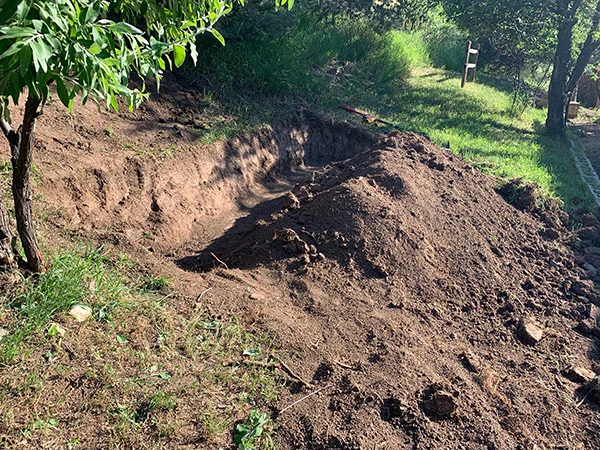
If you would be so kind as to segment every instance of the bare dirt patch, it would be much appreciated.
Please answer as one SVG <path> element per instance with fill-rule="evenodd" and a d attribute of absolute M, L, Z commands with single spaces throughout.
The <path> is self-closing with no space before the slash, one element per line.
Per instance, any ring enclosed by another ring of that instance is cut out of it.
<path fill-rule="evenodd" d="M 588 388 L 568 375 L 578 368 L 599 372 L 595 306 L 600 300 L 590 278 L 598 235 L 598 220 L 589 215 L 587 231 L 575 236 L 566 230 L 561 214 L 545 217 L 541 211 L 522 212 L 505 201 L 496 190 L 496 182 L 417 134 L 377 136 L 306 113 L 223 144 L 200 146 L 190 124 L 174 126 L 171 99 L 152 102 L 138 117 L 97 114 L 88 108 L 75 113 L 75 128 L 60 113 L 49 111 L 40 126 L 39 190 L 46 213 L 44 227 L 48 236 L 81 236 L 130 253 L 153 273 L 173 277 L 173 288 L 188 300 L 210 288 L 201 301 L 215 316 L 236 314 L 247 325 L 267 330 L 280 354 L 271 361 L 288 383 L 271 409 L 279 425 L 275 440 L 284 448 L 399 449 L 509 449 L 596 448 L 600 435 L 598 409 Z M 166 449 L 193 445 L 188 435 L 198 435 L 198 424 L 179 406 L 168 410 L 171 415 L 185 414 L 187 422 L 166 440 L 151 434 L 134 442 L 149 448 L 158 442 Z M 94 433 L 89 423 L 97 412 L 89 411 L 74 421 Z M 171 299 L 183 317 L 196 306 Z M 323 390 L 279 414 L 283 408 L 319 389 Z M 185 355 L 177 353 L 178 369 L 183 377 Z M 186 399 L 180 391 L 178 405 Z M 173 144 L 178 150 L 164 153 Z"/>

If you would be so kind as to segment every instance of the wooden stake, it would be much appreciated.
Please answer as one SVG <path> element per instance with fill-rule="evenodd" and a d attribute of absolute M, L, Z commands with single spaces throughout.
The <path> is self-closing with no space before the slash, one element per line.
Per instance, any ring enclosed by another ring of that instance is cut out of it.
<path fill-rule="evenodd" d="M 468 67 L 470 58 L 472 42 L 469 39 L 468 43 L 466 55 L 465 62 L 462 75 L 461 84 L 461 88 L 465 88 L 464 87 L 467 81 Z"/>

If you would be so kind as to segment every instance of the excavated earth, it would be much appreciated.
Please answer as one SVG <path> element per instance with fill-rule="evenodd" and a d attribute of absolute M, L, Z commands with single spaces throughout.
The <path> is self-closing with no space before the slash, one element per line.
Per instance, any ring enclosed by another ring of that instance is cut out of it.
<path fill-rule="evenodd" d="M 216 314 L 235 314 L 249 322 L 257 322 L 274 337 L 289 382 L 273 407 L 279 426 L 274 440 L 284 449 L 600 449 L 599 394 L 591 378 L 600 373 L 597 320 L 600 300 L 592 279 L 600 266 L 600 243 L 597 217 L 585 214 L 581 231 L 569 232 L 568 217 L 529 186 L 514 184 L 498 193 L 496 181 L 417 134 L 371 134 L 348 124 L 336 123 L 311 112 L 300 112 L 273 126 L 220 144 L 199 146 L 193 130 L 202 121 L 201 98 L 175 86 L 137 113 L 118 116 L 81 107 L 70 117 L 51 107 L 40 120 L 37 164 L 45 214 L 44 233 L 60 243 L 77 236 L 126 250 L 156 274 L 174 277 L 174 289 L 194 297 L 210 287 L 204 298 Z M 197 448 L 181 436 L 160 448 Z"/>

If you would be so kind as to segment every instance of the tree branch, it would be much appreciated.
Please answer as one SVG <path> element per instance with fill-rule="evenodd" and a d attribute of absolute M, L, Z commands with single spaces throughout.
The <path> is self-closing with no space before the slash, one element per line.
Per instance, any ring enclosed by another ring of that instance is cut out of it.
<path fill-rule="evenodd" d="M 590 60 L 592 55 L 600 45 L 600 40 L 594 39 L 600 25 L 600 2 L 598 2 L 596 6 L 591 26 L 576 62 L 571 73 L 569 80 L 566 87 L 566 93 L 569 94 L 575 89 L 584 71 Z"/>
<path fill-rule="evenodd" d="M 5 136 L 8 140 L 10 145 L 16 145 L 18 141 L 17 135 L 14 131 L 10 125 L 4 118 L 0 118 L 0 127 L 2 130 Z"/>

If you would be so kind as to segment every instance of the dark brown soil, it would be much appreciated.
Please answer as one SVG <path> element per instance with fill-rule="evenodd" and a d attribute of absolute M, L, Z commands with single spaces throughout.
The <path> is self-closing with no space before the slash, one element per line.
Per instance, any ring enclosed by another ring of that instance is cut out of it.
<path fill-rule="evenodd" d="M 286 122 L 217 146 L 200 146 L 187 127 L 173 128 L 172 100 L 165 94 L 136 118 L 97 114 L 91 109 L 77 111 L 74 130 L 67 119 L 50 109 L 40 125 L 39 190 L 46 202 L 45 232 L 59 242 L 74 234 L 126 250 L 157 274 L 175 277 L 175 289 L 191 297 L 200 294 L 200 286 L 212 287 L 205 299 L 216 313 L 237 315 L 247 322 L 257 322 L 274 337 L 290 381 L 273 409 L 279 424 L 276 441 L 283 449 L 596 449 L 600 440 L 599 409 L 585 385 L 565 375 L 575 366 L 600 372 L 595 308 L 600 299 L 589 276 L 595 249 L 599 224 L 588 216 L 588 234 L 573 235 L 564 228 L 564 213 L 523 212 L 506 202 L 496 190 L 497 182 L 416 134 L 373 136 L 349 125 L 337 124 L 310 113 L 300 113 Z M 113 132 L 148 150 L 158 149 L 157 157 L 148 157 L 108 135 Z M 166 158 L 161 150 L 171 145 L 180 149 Z M 170 441 L 163 448 L 180 448 L 181 442 Z M 278 414 L 298 399 L 302 401 Z"/>

